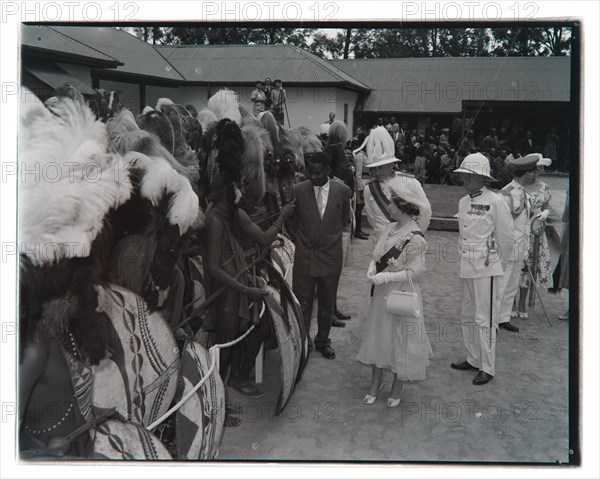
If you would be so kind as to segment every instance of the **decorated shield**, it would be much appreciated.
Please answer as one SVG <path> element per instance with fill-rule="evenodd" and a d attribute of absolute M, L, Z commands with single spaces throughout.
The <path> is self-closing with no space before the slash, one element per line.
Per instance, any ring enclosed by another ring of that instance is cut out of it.
<path fill-rule="evenodd" d="M 270 264 L 265 262 L 266 267 L 271 281 L 277 288 L 285 301 L 285 308 L 287 309 L 290 320 L 296 323 L 300 334 L 301 354 L 299 368 L 296 380 L 296 384 L 300 380 L 304 369 L 308 361 L 308 348 L 309 342 L 302 311 L 299 301 L 293 293 L 291 286 L 287 281 L 284 281 L 277 268 Z"/>
<path fill-rule="evenodd" d="M 281 361 L 280 371 L 281 379 L 281 389 L 274 415 L 278 415 L 284 410 L 290 399 L 295 386 L 298 373 L 302 359 L 302 336 L 294 305 L 289 299 L 286 288 L 287 284 L 272 265 L 267 265 L 270 281 L 266 288 L 269 294 L 264 299 L 278 342 Z"/>
<path fill-rule="evenodd" d="M 132 423 L 127 423 L 113 419 L 105 422 L 97 426 L 93 434 L 93 459 L 100 459 L 123 460 L 163 460 L 172 459 L 168 451 L 159 439 L 142 426 Z"/>
<path fill-rule="evenodd" d="M 198 460 L 197 459 L 211 460 L 217 457 L 220 444 L 225 416 L 225 390 L 218 370 L 215 368 L 203 385 L 176 411 L 176 435 L 177 455 L 178 459 Z M 182 375 L 183 389 L 181 397 L 185 396 L 208 372 L 212 361 L 209 352 L 197 342 L 187 340 L 182 357 Z"/>
<path fill-rule="evenodd" d="M 179 353 L 173 333 L 160 314 L 156 312 L 150 313 L 143 299 L 126 289 L 113 285 L 106 287 L 98 287 L 98 304 L 110 318 L 113 329 L 107 344 L 112 352 L 109 358 L 103 360 L 93 368 L 92 403 L 102 408 L 114 408 L 128 421 L 148 426 L 168 410 L 176 393 L 180 364 Z"/>
<path fill-rule="evenodd" d="M 292 283 L 292 274 L 295 251 L 295 246 L 291 240 L 287 235 L 278 235 L 278 239 L 274 243 L 274 245 L 271 250 L 271 259 L 273 264 L 281 275 L 291 287 Z"/>

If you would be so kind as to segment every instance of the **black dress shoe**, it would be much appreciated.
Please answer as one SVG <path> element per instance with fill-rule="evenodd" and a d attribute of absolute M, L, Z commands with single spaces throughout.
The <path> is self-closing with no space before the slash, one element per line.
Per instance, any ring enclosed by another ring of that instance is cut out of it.
<path fill-rule="evenodd" d="M 351 319 L 351 315 L 345 314 L 336 309 L 334 311 L 334 316 L 341 320 L 347 320 Z"/>
<path fill-rule="evenodd" d="M 344 322 L 334 318 L 333 317 L 331 326 L 334 327 L 343 328 L 346 326 Z"/>
<path fill-rule="evenodd" d="M 488 383 L 489 381 L 493 379 L 493 376 L 483 371 L 479 371 L 477 375 L 475 377 L 472 382 L 475 385 L 483 385 Z"/>
<path fill-rule="evenodd" d="M 355 232 L 354 238 L 356 238 L 362 240 L 368 240 L 369 238 L 369 236 L 364 234 L 361 232 L 357 232 L 356 234 Z"/>
<path fill-rule="evenodd" d="M 519 328 L 513 325 L 509 322 L 504 322 L 499 324 L 499 328 L 506 330 L 510 332 L 518 332 L 519 330 Z"/>
<path fill-rule="evenodd" d="M 451 363 L 451 368 L 453 369 L 466 371 L 467 370 L 476 370 L 480 369 L 473 366 L 465 360 L 459 363 Z"/>
<path fill-rule="evenodd" d="M 333 349 L 329 346 L 325 346 L 325 347 L 316 348 L 316 350 L 320 352 L 323 357 L 327 359 L 335 359 L 335 353 Z"/>

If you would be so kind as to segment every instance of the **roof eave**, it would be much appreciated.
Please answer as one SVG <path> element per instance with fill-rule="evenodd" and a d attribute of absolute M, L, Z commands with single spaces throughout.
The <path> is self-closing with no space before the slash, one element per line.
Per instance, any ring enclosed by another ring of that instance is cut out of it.
<path fill-rule="evenodd" d="M 120 81 L 134 83 L 143 83 L 158 86 L 168 86 L 173 87 L 184 86 L 190 83 L 182 79 L 177 79 L 157 77 L 150 75 L 139 74 L 117 70 L 107 70 L 99 68 L 101 69 L 92 69 L 92 76 L 95 78 L 116 81 Z"/>
<path fill-rule="evenodd" d="M 116 68 L 124 65 L 124 63 L 115 59 L 116 60 L 106 60 L 88 57 L 88 56 L 59 51 L 50 49 L 35 47 L 27 45 L 22 45 L 23 53 L 28 55 L 42 57 L 45 59 L 55 61 L 61 61 L 67 63 L 72 63 L 80 65 L 101 68 Z"/>

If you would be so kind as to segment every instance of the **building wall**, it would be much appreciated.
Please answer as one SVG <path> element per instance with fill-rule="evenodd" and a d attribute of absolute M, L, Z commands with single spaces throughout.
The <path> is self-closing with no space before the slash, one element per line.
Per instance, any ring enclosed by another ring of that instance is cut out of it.
<path fill-rule="evenodd" d="M 99 82 L 99 88 L 111 91 L 118 91 L 122 105 L 130 110 L 136 115 L 141 112 L 140 103 L 140 98 L 139 85 L 136 83 L 119 82 L 110 80 L 100 79 Z"/>
<path fill-rule="evenodd" d="M 344 121 L 348 127 L 349 135 L 352 135 L 354 127 L 354 110 L 360 94 L 357 92 L 340 88 L 336 88 L 336 120 Z M 344 119 L 344 112 L 346 108 L 347 114 L 347 120 Z"/>
<path fill-rule="evenodd" d="M 146 88 L 146 103 L 154 108 L 159 98 L 169 98 L 175 103 L 184 105 L 188 104 L 192 104 L 199 110 L 205 107 L 207 103 L 206 91 L 206 87 L 200 86 L 189 86 L 171 87 L 147 85 Z"/>
<path fill-rule="evenodd" d="M 304 125 L 318 134 L 320 125 L 328 120 L 330 111 L 336 112 L 336 118 L 343 121 L 344 109 L 344 104 L 348 104 L 349 129 L 353 124 L 353 113 L 358 97 L 358 93 L 339 88 L 320 87 L 285 87 L 287 99 L 287 113 L 284 117 L 286 127 L 297 128 Z M 199 110 L 207 106 L 209 96 L 226 86 L 182 86 L 175 88 L 160 86 L 148 86 L 146 88 L 146 96 L 147 104 L 154 106 L 159 98 L 164 97 L 169 98 L 179 104 L 192 104 Z M 230 88 L 238 93 L 240 103 L 252 111 L 251 95 L 254 87 L 241 87 L 237 86 Z"/>
<path fill-rule="evenodd" d="M 91 88 L 93 88 L 92 81 L 91 73 L 91 69 L 89 66 L 85 66 L 67 63 L 62 63 L 56 62 L 56 66 L 57 65 L 68 73 L 72 76 L 76 78 L 83 83 L 87 85 Z"/>

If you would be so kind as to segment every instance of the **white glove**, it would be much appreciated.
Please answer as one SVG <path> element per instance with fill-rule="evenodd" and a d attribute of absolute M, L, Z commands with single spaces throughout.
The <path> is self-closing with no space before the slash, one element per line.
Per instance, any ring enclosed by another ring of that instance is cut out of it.
<path fill-rule="evenodd" d="M 546 221 L 549 215 L 550 211 L 547 209 L 536 215 L 537 216 L 533 219 L 538 219 L 544 221 Z"/>
<path fill-rule="evenodd" d="M 393 282 L 401 282 L 408 281 L 410 276 L 408 270 L 404 270 L 396 272 L 385 272 L 379 273 L 374 276 L 372 280 L 373 284 L 378 285 Z"/>
<path fill-rule="evenodd" d="M 373 284 L 373 279 L 376 274 L 376 267 L 374 262 L 372 261 L 371 260 L 367 274 L 367 278 L 369 282 Z"/>

